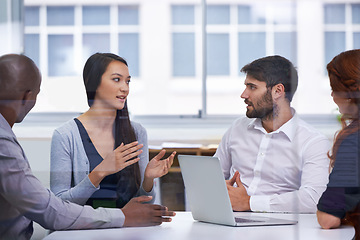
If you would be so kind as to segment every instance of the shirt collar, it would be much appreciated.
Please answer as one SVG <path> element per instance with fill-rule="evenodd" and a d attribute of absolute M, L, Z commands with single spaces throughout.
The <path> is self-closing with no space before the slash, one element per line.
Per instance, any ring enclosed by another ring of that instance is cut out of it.
<path fill-rule="evenodd" d="M 260 118 L 256 118 L 251 121 L 250 122 L 248 125 L 248 129 L 250 129 L 250 128 L 259 130 L 265 134 L 273 134 L 282 133 L 286 135 L 290 141 L 293 141 L 295 137 L 296 131 L 296 123 L 298 120 L 298 116 L 294 108 L 291 108 L 291 112 L 293 117 L 288 121 L 284 124 L 278 129 L 270 133 L 266 133 L 268 132 L 263 128 Z"/>
<path fill-rule="evenodd" d="M 10 132 L 13 133 L 12 129 L 9 124 L 0 112 L 0 127 L 4 129 L 6 132 Z"/>

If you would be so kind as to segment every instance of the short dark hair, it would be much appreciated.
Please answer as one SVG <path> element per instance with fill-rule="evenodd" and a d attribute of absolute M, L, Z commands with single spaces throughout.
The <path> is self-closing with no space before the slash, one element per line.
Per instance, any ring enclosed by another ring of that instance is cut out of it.
<path fill-rule="evenodd" d="M 285 91 L 285 97 L 291 102 L 298 85 L 298 76 L 297 71 L 291 62 L 287 59 L 281 56 L 276 55 L 274 56 L 269 56 L 258 59 L 244 66 L 241 71 L 254 78 L 260 81 L 265 82 L 267 87 L 272 87 L 278 84 L 283 84 Z"/>

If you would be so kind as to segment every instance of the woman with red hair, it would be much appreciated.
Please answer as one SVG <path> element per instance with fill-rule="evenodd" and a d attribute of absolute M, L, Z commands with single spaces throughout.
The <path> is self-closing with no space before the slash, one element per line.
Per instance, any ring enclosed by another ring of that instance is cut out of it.
<path fill-rule="evenodd" d="M 360 63 L 360 49 L 343 52 L 336 56 L 327 66 L 328 73 L 332 90 L 332 97 L 342 115 L 341 120 L 342 128 L 337 134 L 335 138 L 332 150 L 329 154 L 331 171 L 327 188 L 320 199 L 318 205 L 317 220 L 323 229 L 338 228 L 342 224 L 349 224 L 355 226 L 355 235 L 354 239 L 360 239 L 360 151 L 359 147 L 360 141 Z"/>

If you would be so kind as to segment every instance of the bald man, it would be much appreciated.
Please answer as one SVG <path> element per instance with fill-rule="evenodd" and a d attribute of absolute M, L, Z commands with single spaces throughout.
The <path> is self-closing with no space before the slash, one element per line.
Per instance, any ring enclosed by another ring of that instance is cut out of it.
<path fill-rule="evenodd" d="M 81 206 L 71 203 L 62 201 L 47 189 L 43 187 L 39 180 L 32 174 L 29 164 L 24 152 L 12 130 L 13 125 L 22 121 L 35 104 L 37 96 L 40 90 L 41 74 L 32 60 L 23 55 L 10 54 L 0 57 L 0 239 L 30 239 L 33 232 L 32 221 L 36 221 L 45 228 L 53 230 L 103 228 L 109 228 L 129 226 L 143 226 L 158 225 L 162 223 L 171 221 L 171 216 L 175 216 L 174 212 L 168 211 L 166 207 L 150 204 L 142 204 L 152 198 L 144 195 L 133 199 L 121 209 L 110 209 L 102 208 L 94 209 L 89 206 Z"/>

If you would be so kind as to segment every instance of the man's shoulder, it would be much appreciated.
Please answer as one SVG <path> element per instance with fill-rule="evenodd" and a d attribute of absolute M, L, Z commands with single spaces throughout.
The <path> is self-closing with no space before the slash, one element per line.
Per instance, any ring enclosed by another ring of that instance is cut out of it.
<path fill-rule="evenodd" d="M 16 140 L 16 137 L 12 131 L 11 129 L 6 126 L 1 126 L 0 124 L 0 139 L 14 141 L 15 138 Z"/>
<path fill-rule="evenodd" d="M 254 119 L 250 119 L 246 117 L 242 116 L 243 117 L 239 117 L 233 121 L 231 125 L 228 128 L 224 135 L 225 138 L 230 138 L 235 137 L 235 138 L 239 137 L 239 135 L 245 134 L 246 130 L 249 129 L 250 124 L 254 121 Z"/>
<path fill-rule="evenodd" d="M 0 126 L 0 138 L 5 138 L 7 139 L 12 138 L 12 134 L 10 133 L 5 129 Z"/>
<path fill-rule="evenodd" d="M 307 136 L 310 138 L 315 139 L 324 139 L 328 140 L 328 138 L 322 133 L 312 125 L 300 118 L 297 119 L 298 134 Z"/>
<path fill-rule="evenodd" d="M 14 133 L 12 129 L 8 123 L 5 119 L 0 112 L 0 138 L 12 139 L 16 137 L 15 136 Z"/>
<path fill-rule="evenodd" d="M 15 135 L 11 132 L 8 131 L 8 129 L 5 129 L 0 126 L 0 159 L 3 160 L 9 157 L 10 158 L 12 158 L 12 156 L 19 155 L 20 158 L 21 156 L 21 151 L 19 151 L 20 147 Z"/>
<path fill-rule="evenodd" d="M 252 123 L 256 120 L 255 119 L 251 119 L 245 116 L 241 116 L 234 120 L 231 126 L 232 127 L 238 128 L 241 127 L 247 127 Z"/>

